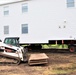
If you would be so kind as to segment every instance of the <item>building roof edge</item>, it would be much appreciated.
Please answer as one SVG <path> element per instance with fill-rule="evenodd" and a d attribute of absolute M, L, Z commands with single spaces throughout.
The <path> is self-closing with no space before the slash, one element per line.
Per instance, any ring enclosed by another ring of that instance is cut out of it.
<path fill-rule="evenodd" d="M 20 0 L 22 1 L 18 1 L 6 3 L 0 4 L 0 6 L 12 4 L 22 2 L 29 1 L 27 0 Z"/>

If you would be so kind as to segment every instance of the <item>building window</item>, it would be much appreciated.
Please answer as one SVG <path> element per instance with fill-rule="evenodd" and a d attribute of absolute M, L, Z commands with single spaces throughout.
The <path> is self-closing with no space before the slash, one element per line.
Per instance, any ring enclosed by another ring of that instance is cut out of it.
<path fill-rule="evenodd" d="M 67 0 L 67 7 L 74 7 L 74 0 Z"/>
<path fill-rule="evenodd" d="M 9 7 L 7 6 L 5 7 L 4 8 L 4 15 L 9 15 Z"/>
<path fill-rule="evenodd" d="M 22 24 L 22 34 L 24 34 L 28 33 L 28 24 Z"/>
<path fill-rule="evenodd" d="M 4 34 L 9 34 L 9 26 L 4 26 Z"/>
<path fill-rule="evenodd" d="M 28 12 L 28 4 L 26 3 L 24 4 L 22 4 L 22 13 Z"/>

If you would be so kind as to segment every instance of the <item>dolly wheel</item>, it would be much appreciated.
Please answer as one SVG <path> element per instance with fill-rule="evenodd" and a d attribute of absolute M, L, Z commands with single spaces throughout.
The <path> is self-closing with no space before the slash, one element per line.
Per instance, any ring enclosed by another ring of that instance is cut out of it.
<path fill-rule="evenodd" d="M 69 50 L 71 53 L 75 52 L 75 47 L 74 46 L 70 46 Z"/>

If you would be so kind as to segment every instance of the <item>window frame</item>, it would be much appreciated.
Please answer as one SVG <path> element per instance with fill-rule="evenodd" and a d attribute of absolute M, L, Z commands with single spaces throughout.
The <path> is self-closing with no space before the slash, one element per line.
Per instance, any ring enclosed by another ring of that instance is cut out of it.
<path fill-rule="evenodd" d="M 4 9 L 4 16 L 10 15 L 9 14 L 9 6 L 5 6 Z"/>
<path fill-rule="evenodd" d="M 28 34 L 28 24 L 21 24 L 21 33 L 24 34 Z"/>
<path fill-rule="evenodd" d="M 72 1 L 68 0 L 67 1 L 67 5 L 68 9 L 70 7 L 75 7 L 75 0 L 70 0 Z"/>
<path fill-rule="evenodd" d="M 7 34 L 9 34 L 9 26 L 7 25 L 5 26 L 4 27 L 4 32 L 5 36 Z"/>
<path fill-rule="evenodd" d="M 28 12 L 28 3 L 24 3 L 23 5 L 22 3 L 22 13 L 24 13 Z"/>

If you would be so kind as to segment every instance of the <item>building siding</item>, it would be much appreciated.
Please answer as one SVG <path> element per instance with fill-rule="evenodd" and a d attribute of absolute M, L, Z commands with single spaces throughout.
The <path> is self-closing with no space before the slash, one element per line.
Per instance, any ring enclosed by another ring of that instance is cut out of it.
<path fill-rule="evenodd" d="M 2 40 L 6 37 L 12 37 L 17 36 L 15 37 L 20 37 L 20 43 L 47 43 L 48 41 L 48 40 L 65 39 L 71 39 L 71 38 L 75 39 L 76 37 L 75 28 L 76 30 L 76 17 L 75 19 L 76 13 L 76 0 L 75 1 L 75 7 L 69 7 L 68 9 L 67 4 L 67 0 L 29 0 L 25 1 L 18 2 L 6 4 L 0 6 L 0 29 L 1 27 L 0 32 L 0 37 Z M 21 25 L 24 24 L 28 24 L 28 33 L 26 34 L 22 34 L 21 29 Z M 28 4 L 28 12 L 22 13 L 22 4 L 23 4 L 26 3 Z M 5 16 L 4 15 L 3 13 L 4 9 L 5 6 L 9 6 L 9 15 Z M 9 25 L 9 34 L 5 35 L 3 29 L 4 25 L 5 26 L 8 25 Z"/>

